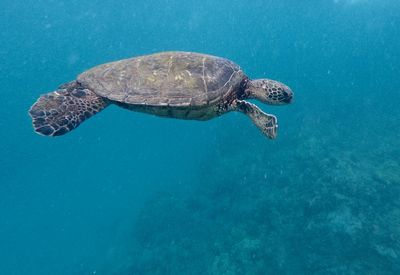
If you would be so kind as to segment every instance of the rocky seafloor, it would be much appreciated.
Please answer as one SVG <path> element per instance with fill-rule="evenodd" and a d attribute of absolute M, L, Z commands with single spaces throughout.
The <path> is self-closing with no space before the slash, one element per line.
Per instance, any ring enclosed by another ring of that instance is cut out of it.
<path fill-rule="evenodd" d="M 314 106 L 313 111 L 299 112 L 295 121 L 301 121 L 304 126 L 287 130 L 276 143 L 265 143 L 260 137 L 248 142 L 255 131 L 233 139 L 222 135 L 216 145 L 217 150 L 211 153 L 198 172 L 193 183 L 185 183 L 190 191 L 182 192 L 182 185 L 172 189 L 161 191 L 152 197 L 135 220 L 135 227 L 129 240 L 124 243 L 124 260 L 113 266 L 113 274 L 312 274 L 400 274 L 400 136 L 390 127 L 396 124 L 396 119 L 388 113 L 377 117 L 379 110 L 367 112 L 359 106 L 354 112 L 362 117 L 349 117 L 346 123 L 338 119 L 330 119 L 332 113 L 323 112 L 322 107 Z M 338 102 L 336 114 L 340 116 L 341 109 Z M 118 258 L 117 248 L 112 256 Z"/>

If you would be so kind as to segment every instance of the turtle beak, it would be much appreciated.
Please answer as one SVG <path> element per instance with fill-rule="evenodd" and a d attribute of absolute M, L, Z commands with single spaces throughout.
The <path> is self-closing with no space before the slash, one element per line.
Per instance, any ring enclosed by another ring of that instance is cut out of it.
<path fill-rule="evenodd" d="M 283 94 L 283 98 L 282 102 L 288 104 L 292 102 L 293 100 L 293 93 L 289 87 L 285 87 L 285 88 L 282 94 Z"/>

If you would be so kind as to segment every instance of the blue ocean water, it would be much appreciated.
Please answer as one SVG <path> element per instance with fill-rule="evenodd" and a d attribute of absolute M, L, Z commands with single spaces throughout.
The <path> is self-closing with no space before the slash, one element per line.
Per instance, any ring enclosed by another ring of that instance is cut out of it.
<path fill-rule="evenodd" d="M 1 0 L 0 5 L 0 87 L 0 274 L 290 274 L 400 274 L 400 1 L 391 0 L 227 1 L 160 0 L 114 1 Z M 201 52 L 229 58 L 239 64 L 251 78 L 272 78 L 288 84 L 295 93 L 294 104 L 282 107 L 269 106 L 253 101 L 268 112 L 277 115 L 280 127 L 277 140 L 267 140 L 246 116 L 233 113 L 205 122 L 159 118 L 111 106 L 67 135 L 54 139 L 34 134 L 27 111 L 40 94 L 51 91 L 91 67 L 105 62 L 167 50 L 179 50 Z"/>

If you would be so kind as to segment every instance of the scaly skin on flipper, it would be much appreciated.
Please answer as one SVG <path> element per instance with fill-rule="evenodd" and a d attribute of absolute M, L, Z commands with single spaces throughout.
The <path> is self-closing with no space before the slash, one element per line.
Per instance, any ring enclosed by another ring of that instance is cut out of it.
<path fill-rule="evenodd" d="M 75 82 L 72 82 L 60 87 L 57 91 L 41 96 L 31 108 L 28 112 L 32 118 L 35 131 L 41 135 L 50 136 L 57 136 L 62 135 L 72 130 L 85 120 L 102 110 L 109 104 L 107 100 L 97 95 L 93 92 L 84 88 Z"/>
<path fill-rule="evenodd" d="M 277 135 L 277 127 L 278 129 L 277 119 L 274 115 L 268 114 L 264 112 L 255 105 L 246 101 L 240 100 L 236 100 L 236 106 L 237 110 L 245 114 L 250 117 L 254 124 L 262 131 L 264 135 L 271 139 L 275 139 Z"/>

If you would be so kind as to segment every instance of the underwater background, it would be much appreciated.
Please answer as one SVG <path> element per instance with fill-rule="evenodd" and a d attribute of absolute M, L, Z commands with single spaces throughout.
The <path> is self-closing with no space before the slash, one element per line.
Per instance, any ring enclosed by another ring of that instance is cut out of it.
<path fill-rule="evenodd" d="M 1 0 L 0 5 L 0 90 L 0 274 L 230 274 L 400 274 L 400 0 L 261 0 L 247 1 L 139 0 L 135 1 L 83 0 L 77 1 L 29 0 L 21 1 Z M 27 111 L 38 97 L 75 78 L 81 72 L 100 63 L 166 50 L 179 50 L 201 52 L 229 58 L 239 64 L 250 78 L 272 78 L 288 84 L 296 94 L 293 104 L 280 107 L 258 104 L 267 112 L 277 115 L 280 126 L 277 139 L 272 141 L 265 138 L 247 117 L 236 112 L 205 122 L 164 119 L 111 106 L 67 135 L 54 139 L 34 134 Z"/>

